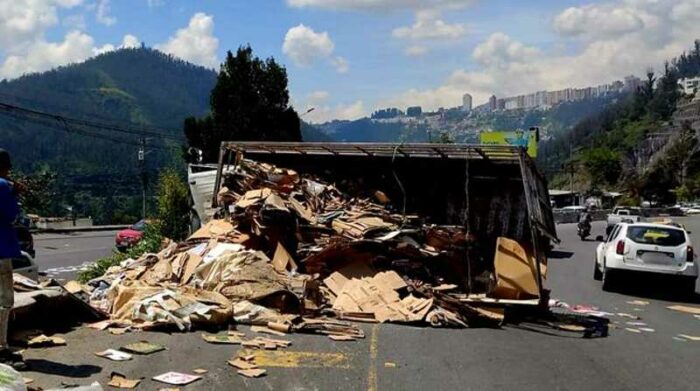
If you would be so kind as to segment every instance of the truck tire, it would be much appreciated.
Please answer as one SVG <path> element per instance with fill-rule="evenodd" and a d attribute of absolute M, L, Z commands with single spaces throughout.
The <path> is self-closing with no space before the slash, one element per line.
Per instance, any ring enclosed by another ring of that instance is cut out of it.
<path fill-rule="evenodd" d="M 614 280 L 616 276 L 614 275 L 613 271 L 608 269 L 604 266 L 603 265 L 603 270 L 601 278 L 602 280 L 602 290 L 608 292 L 612 292 L 614 289 L 614 285 L 615 281 Z"/>
<path fill-rule="evenodd" d="M 598 267 L 597 262 L 594 258 L 594 271 L 593 276 L 594 280 L 599 281 L 601 281 L 603 276 L 603 275 L 599 268 Z"/>

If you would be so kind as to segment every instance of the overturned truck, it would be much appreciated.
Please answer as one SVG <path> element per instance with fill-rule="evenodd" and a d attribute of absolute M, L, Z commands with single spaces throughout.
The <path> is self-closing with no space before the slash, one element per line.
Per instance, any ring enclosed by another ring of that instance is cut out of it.
<path fill-rule="evenodd" d="M 453 257 L 448 272 L 459 277 L 445 282 L 455 282 L 444 286 L 458 285 L 463 295 L 452 295 L 466 302 L 500 302 L 511 300 L 546 305 L 549 297 L 546 287 L 546 253 L 551 243 L 558 241 L 550 205 L 546 181 L 524 149 L 507 146 L 446 144 L 320 143 L 263 142 L 224 142 L 221 147 L 212 201 L 213 208 L 223 208 L 221 193 L 231 187 L 227 182 L 243 159 L 291 169 L 307 177 L 321 178 L 354 198 L 376 200 L 401 218 L 394 235 L 398 237 L 403 229 L 409 237 L 421 236 L 430 251 L 448 248 Z M 416 227 L 425 227 L 420 233 Z M 300 258 L 292 249 L 294 258 Z"/>

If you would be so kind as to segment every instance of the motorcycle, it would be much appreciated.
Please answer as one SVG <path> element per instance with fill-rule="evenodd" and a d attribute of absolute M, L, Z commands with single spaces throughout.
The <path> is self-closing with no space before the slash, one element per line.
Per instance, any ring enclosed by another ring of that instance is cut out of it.
<path fill-rule="evenodd" d="M 586 239 L 590 235 L 591 229 L 591 225 L 588 221 L 578 222 L 578 235 L 581 239 L 582 241 Z"/>

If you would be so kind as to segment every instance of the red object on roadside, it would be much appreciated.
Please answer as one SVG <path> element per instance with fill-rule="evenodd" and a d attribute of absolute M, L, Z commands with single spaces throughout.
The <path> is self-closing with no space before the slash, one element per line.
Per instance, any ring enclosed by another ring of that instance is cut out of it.
<path fill-rule="evenodd" d="M 142 220 L 128 228 L 118 232 L 115 238 L 115 244 L 118 249 L 124 250 L 131 247 L 135 245 L 142 239 L 143 235 L 143 231 L 145 228 L 145 224 Z"/>

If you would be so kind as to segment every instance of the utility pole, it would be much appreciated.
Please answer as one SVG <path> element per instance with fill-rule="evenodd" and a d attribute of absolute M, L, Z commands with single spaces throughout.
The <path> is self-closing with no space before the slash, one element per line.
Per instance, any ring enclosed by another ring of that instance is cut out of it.
<path fill-rule="evenodd" d="M 141 180 L 142 184 L 142 218 L 145 219 L 146 217 L 146 190 L 147 182 L 145 166 L 145 146 L 146 142 L 145 138 L 141 138 L 139 144 L 138 159 L 139 163 Z"/>
<path fill-rule="evenodd" d="M 569 161 L 570 169 L 570 188 L 572 203 L 571 205 L 574 206 L 576 205 L 576 199 L 574 191 L 574 172 L 573 155 L 573 151 L 571 147 L 570 148 L 570 157 Z"/>

